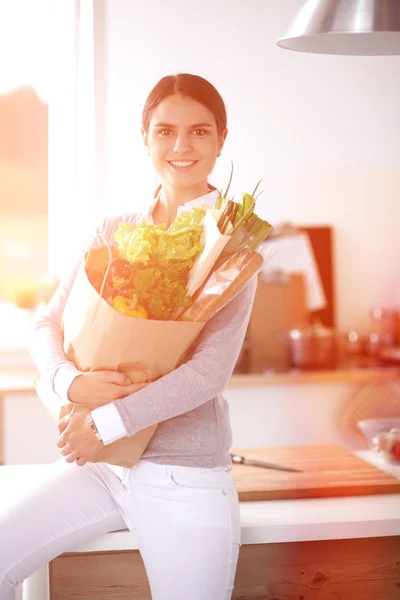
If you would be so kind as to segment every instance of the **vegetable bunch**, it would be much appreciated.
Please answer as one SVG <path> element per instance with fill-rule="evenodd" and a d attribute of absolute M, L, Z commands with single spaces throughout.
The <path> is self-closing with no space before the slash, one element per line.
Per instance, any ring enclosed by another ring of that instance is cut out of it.
<path fill-rule="evenodd" d="M 203 248 L 200 241 L 205 210 L 197 208 L 192 211 L 181 211 L 167 231 L 165 224 L 151 225 L 145 220 L 136 226 L 121 221 L 115 234 L 115 240 L 118 244 L 117 248 L 111 246 L 113 259 L 109 265 L 107 248 L 103 247 L 92 252 L 91 264 L 86 264 L 86 270 L 89 280 L 99 293 L 117 310 L 130 316 L 160 320 L 170 320 L 177 310 L 190 306 L 192 301 L 186 291 L 188 275 L 195 259 Z M 94 253 L 99 252 L 97 259 Z"/>
<path fill-rule="evenodd" d="M 222 211 L 221 215 L 218 221 L 218 227 L 221 233 L 230 235 L 230 240 L 224 250 L 223 255 L 227 255 L 245 248 L 256 252 L 272 230 L 272 225 L 266 221 L 257 216 L 254 211 L 256 202 L 255 194 L 260 182 L 259 182 L 252 194 L 243 193 L 239 203 L 233 201 L 227 198 L 230 182 L 224 195 L 220 194 L 216 203 L 216 208 Z"/>
<path fill-rule="evenodd" d="M 230 181 L 225 194 L 220 193 L 214 207 L 204 205 L 181 211 L 167 230 L 166 224 L 152 225 L 145 220 L 136 225 L 120 222 L 114 237 L 119 246 L 104 247 L 93 250 L 87 258 L 86 270 L 89 280 L 103 298 L 121 313 L 129 316 L 159 320 L 193 319 L 206 318 L 212 304 L 215 313 L 238 287 L 245 284 L 245 280 L 261 268 L 262 258 L 256 252 L 273 227 L 268 222 L 261 219 L 254 212 L 256 200 L 255 195 L 258 185 L 252 194 L 243 193 L 239 203 L 227 198 Z M 239 277 L 241 270 L 247 274 Z"/>

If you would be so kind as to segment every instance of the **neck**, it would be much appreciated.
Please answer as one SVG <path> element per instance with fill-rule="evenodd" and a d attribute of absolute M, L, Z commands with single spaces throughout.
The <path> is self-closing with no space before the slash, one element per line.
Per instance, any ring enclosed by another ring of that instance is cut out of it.
<path fill-rule="evenodd" d="M 179 188 L 167 183 L 163 183 L 160 192 L 160 200 L 164 205 L 166 207 L 176 208 L 188 202 L 205 194 L 209 191 L 209 187 L 207 181 L 204 181 L 194 186 L 183 188 Z"/>
<path fill-rule="evenodd" d="M 183 205 L 190 201 L 208 193 L 209 189 L 207 181 L 200 184 L 186 188 L 178 188 L 166 183 L 162 184 L 161 189 L 158 195 L 159 199 L 154 211 L 153 216 L 158 222 L 167 222 L 168 226 L 172 223 L 176 216 L 178 207 Z"/>

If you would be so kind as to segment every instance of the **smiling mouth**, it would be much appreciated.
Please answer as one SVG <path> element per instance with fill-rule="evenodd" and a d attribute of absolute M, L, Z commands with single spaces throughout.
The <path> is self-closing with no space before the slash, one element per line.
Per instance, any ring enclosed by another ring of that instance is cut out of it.
<path fill-rule="evenodd" d="M 170 165 L 176 169 L 186 169 L 191 167 L 195 165 L 199 161 L 195 160 L 173 160 L 171 161 L 167 161 Z"/>

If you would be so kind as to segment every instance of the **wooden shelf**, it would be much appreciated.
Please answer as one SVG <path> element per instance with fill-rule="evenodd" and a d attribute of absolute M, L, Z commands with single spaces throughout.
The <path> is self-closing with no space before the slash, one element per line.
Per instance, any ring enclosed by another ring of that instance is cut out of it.
<path fill-rule="evenodd" d="M 301 372 L 275 373 L 263 375 L 264 374 L 234 375 L 233 374 L 227 388 L 253 387 L 268 385 L 291 384 L 307 384 L 314 383 L 318 384 L 331 383 L 366 383 L 379 380 L 384 380 L 393 379 L 400 376 L 400 368 L 396 367 L 381 367 L 377 368 L 367 368 L 336 370 Z"/>

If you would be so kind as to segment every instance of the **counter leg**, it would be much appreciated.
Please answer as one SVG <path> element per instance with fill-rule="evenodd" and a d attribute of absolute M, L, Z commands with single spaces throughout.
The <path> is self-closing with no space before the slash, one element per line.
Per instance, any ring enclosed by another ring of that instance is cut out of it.
<path fill-rule="evenodd" d="M 49 575 L 49 565 L 47 564 L 39 569 L 23 582 L 22 587 L 22 600 L 50 600 Z"/>
<path fill-rule="evenodd" d="M 3 396 L 0 395 L 0 465 L 4 465 L 4 436 L 5 432 L 4 423 L 4 400 Z"/>

